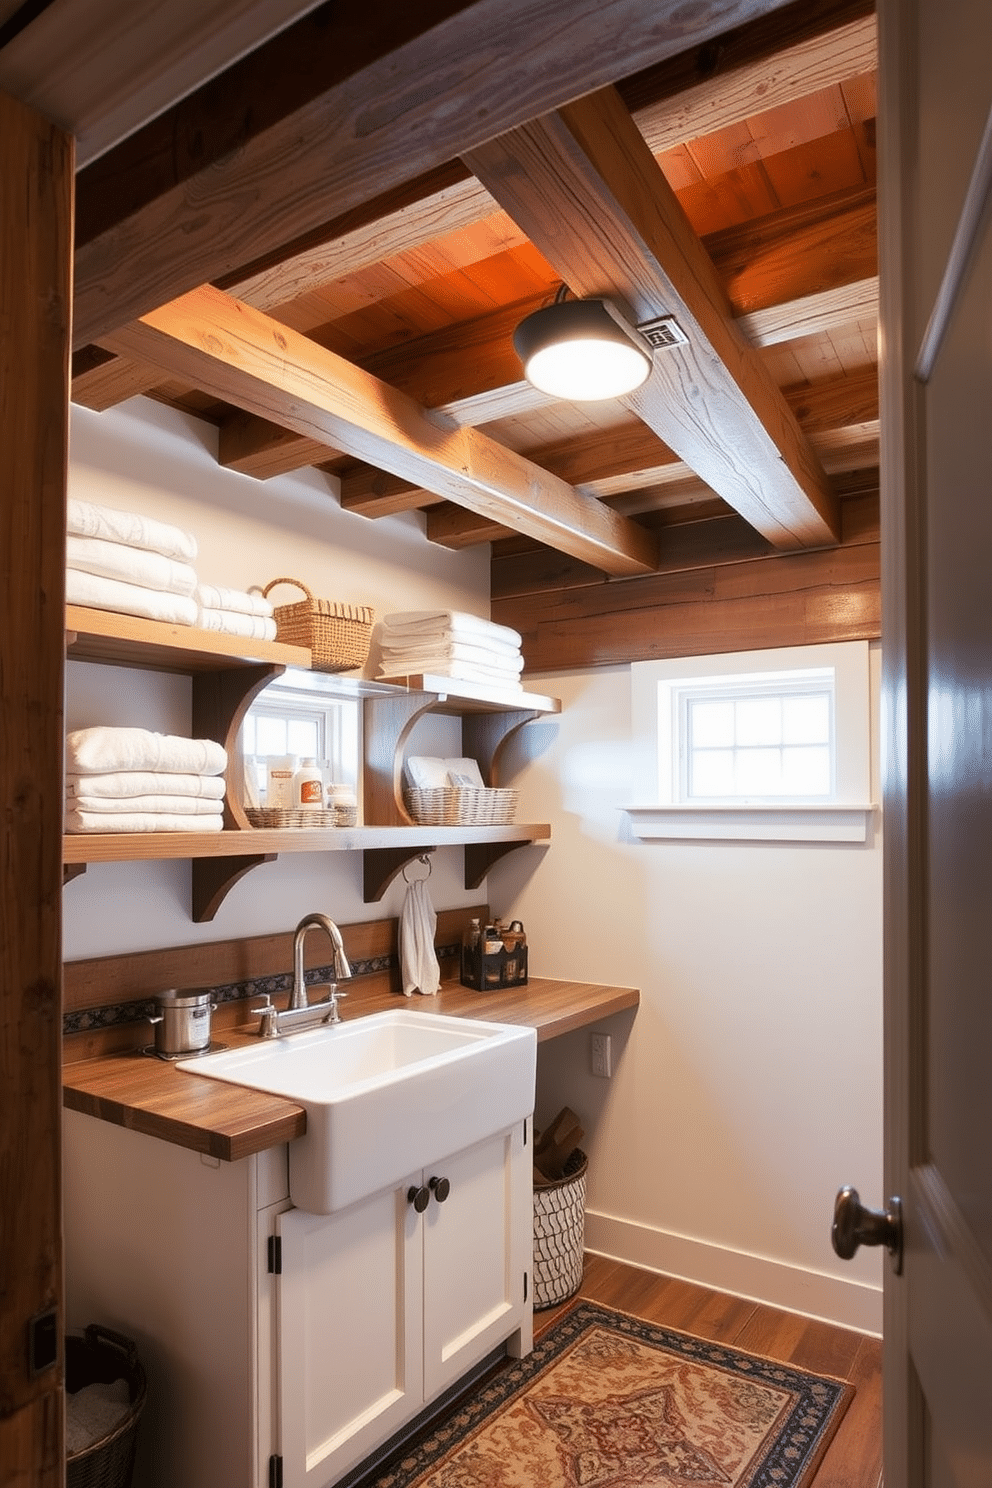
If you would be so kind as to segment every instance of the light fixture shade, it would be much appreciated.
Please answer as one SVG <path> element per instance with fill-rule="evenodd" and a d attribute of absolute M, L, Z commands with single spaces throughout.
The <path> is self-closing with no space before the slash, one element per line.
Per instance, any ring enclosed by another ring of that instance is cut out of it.
<path fill-rule="evenodd" d="M 522 362 L 527 380 L 546 394 L 570 400 L 587 401 L 620 396 L 639 387 L 646 379 L 652 365 L 647 347 L 636 339 L 636 330 L 626 330 L 615 312 L 602 299 L 562 300 L 532 313 L 517 326 L 512 341 Z"/>

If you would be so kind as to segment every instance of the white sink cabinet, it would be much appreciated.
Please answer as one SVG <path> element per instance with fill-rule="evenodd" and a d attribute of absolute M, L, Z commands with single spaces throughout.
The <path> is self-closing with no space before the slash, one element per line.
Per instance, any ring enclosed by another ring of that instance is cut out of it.
<path fill-rule="evenodd" d="M 66 1111 L 64 1155 L 67 1312 L 70 1330 L 95 1320 L 134 1337 L 149 1378 L 148 1402 L 139 1428 L 137 1481 L 151 1488 L 265 1488 L 280 1480 L 286 1488 L 324 1488 L 336 1482 L 489 1354 L 502 1347 L 514 1358 L 531 1351 L 531 1118 L 437 1161 L 401 1183 L 332 1214 L 312 1215 L 291 1206 L 285 1145 L 229 1164 L 73 1111 Z M 418 1212 L 407 1193 L 447 1177 L 450 1195 Z"/>

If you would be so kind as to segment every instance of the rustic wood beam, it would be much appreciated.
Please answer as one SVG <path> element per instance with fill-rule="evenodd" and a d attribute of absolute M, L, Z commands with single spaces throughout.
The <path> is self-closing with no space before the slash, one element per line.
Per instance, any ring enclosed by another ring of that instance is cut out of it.
<path fill-rule="evenodd" d="M 620 506 L 611 501 L 612 508 L 624 510 L 627 515 L 656 509 L 661 504 L 682 504 L 713 492 L 641 421 L 628 419 L 619 424 L 553 445 L 541 445 L 522 451 L 542 467 L 602 500 L 636 492 L 640 500 Z M 816 449 L 822 435 L 835 469 L 845 468 L 843 456 L 857 450 L 860 461 L 866 446 L 866 427 L 874 427 L 873 463 L 877 463 L 878 371 L 872 367 L 854 375 L 822 379 L 785 388 L 783 395 Z M 425 523 L 429 540 L 456 549 L 505 538 L 506 532 L 452 504 L 431 504 Z M 342 504 L 350 503 L 357 475 L 342 477 Z M 373 509 L 371 495 L 364 501 L 364 515 Z"/>
<path fill-rule="evenodd" d="M 656 544 L 651 534 L 475 430 L 461 429 L 315 343 L 207 285 L 107 337 L 110 350 L 158 366 L 169 375 L 188 379 L 208 393 L 399 475 L 431 487 L 447 497 L 615 573 L 650 572 L 656 560 Z"/>
<path fill-rule="evenodd" d="M 77 250 L 75 269 L 75 345 L 85 345 L 183 292 L 243 266 L 246 242 L 257 255 L 271 254 L 369 198 L 371 181 L 380 192 L 409 179 L 413 158 L 419 171 L 440 165 L 498 133 L 629 72 L 651 64 L 776 7 L 773 0 L 700 0 L 689 16 L 645 0 L 478 0 L 316 95 L 206 168 L 110 224 Z"/>
<path fill-rule="evenodd" d="M 62 1380 L 64 1355 L 61 1186 L 61 938 L 65 509 L 68 454 L 68 364 L 71 309 L 73 139 L 38 114 L 0 94 L 0 497 L 0 817 L 4 829 L 0 867 L 0 1087 L 4 1111 L 0 1127 L 0 1258 L 3 1297 L 0 1339 L 0 1476 L 12 1482 L 55 1488 L 64 1481 Z M 31 1343 L 38 1346 L 38 1368 L 31 1369 Z M 47 1317 L 49 1331 L 31 1324 Z"/>
<path fill-rule="evenodd" d="M 837 540 L 838 513 L 824 474 L 767 369 L 736 327 L 714 267 L 615 90 L 607 89 L 568 108 L 525 125 L 471 152 L 465 159 L 578 295 L 610 297 L 637 323 L 673 313 L 687 336 L 687 344 L 656 353 L 648 383 L 624 401 L 723 498 L 780 549 L 817 546 Z"/>
<path fill-rule="evenodd" d="M 101 413 L 130 397 L 149 392 L 161 379 L 159 372 L 103 351 L 99 347 L 88 346 L 75 353 L 72 359 L 71 397 L 74 403 Z"/>

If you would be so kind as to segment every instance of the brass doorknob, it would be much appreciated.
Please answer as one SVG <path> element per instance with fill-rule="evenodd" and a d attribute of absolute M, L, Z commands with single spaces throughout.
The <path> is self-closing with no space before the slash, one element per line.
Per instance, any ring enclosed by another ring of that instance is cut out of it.
<path fill-rule="evenodd" d="M 836 1196 L 831 1236 L 834 1251 L 841 1259 L 850 1260 L 861 1245 L 874 1246 L 882 1245 L 887 1249 L 897 1275 L 901 1270 L 903 1233 L 901 1200 L 897 1197 L 891 1198 L 886 1209 L 881 1211 L 871 1210 L 862 1205 L 856 1188 L 845 1186 Z"/>

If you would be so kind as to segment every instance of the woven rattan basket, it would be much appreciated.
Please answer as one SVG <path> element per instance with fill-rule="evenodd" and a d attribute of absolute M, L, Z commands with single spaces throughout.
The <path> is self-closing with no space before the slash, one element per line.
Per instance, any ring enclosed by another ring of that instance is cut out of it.
<path fill-rule="evenodd" d="M 561 1179 L 534 1189 L 534 1309 L 540 1310 L 564 1301 L 578 1290 L 582 1279 L 584 1255 L 584 1224 L 587 1160 L 581 1149 L 575 1149 L 565 1164 L 565 1173 Z"/>
<path fill-rule="evenodd" d="M 146 1378 L 132 1341 L 109 1329 L 90 1324 L 82 1336 L 66 1334 L 66 1390 L 71 1393 L 94 1383 L 109 1383 L 118 1378 L 127 1379 L 130 1406 L 118 1425 L 87 1447 L 66 1455 L 66 1482 L 69 1488 L 128 1488 L 132 1480 L 138 1422 L 146 1399 Z"/>
<path fill-rule="evenodd" d="M 273 607 L 278 641 L 310 648 L 311 664 L 314 670 L 333 673 L 362 667 L 367 659 L 375 611 L 369 607 L 316 598 L 305 584 L 294 578 L 280 577 L 267 584 L 262 592 L 266 598 L 272 588 L 280 584 L 291 584 L 302 590 L 306 596 L 305 600 Z"/>
<path fill-rule="evenodd" d="M 499 788 L 449 787 L 409 788 L 403 794 L 410 815 L 418 825 L 503 825 L 511 823 L 515 816 L 518 794 L 515 789 Z"/>
<path fill-rule="evenodd" d="M 355 825 L 357 820 L 357 806 L 351 805 L 317 809 L 263 808 L 246 808 L 246 814 L 252 826 L 258 828 L 301 828 L 350 827 Z"/>

